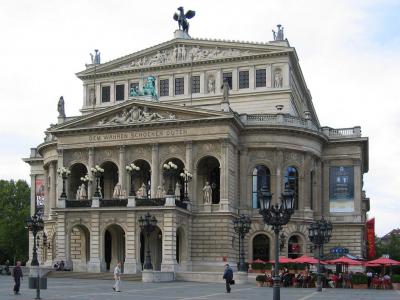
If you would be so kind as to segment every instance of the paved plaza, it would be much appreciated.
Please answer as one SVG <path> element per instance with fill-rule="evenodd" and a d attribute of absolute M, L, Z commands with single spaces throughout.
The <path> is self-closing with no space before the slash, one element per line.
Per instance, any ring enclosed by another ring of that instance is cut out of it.
<path fill-rule="evenodd" d="M 272 299 L 272 288 L 257 288 L 255 284 L 237 285 L 233 286 L 231 294 L 224 293 L 224 283 L 207 283 L 185 282 L 161 283 L 122 282 L 122 292 L 118 293 L 112 291 L 113 280 L 93 280 L 48 278 L 48 290 L 43 290 L 41 294 L 43 300 L 54 300 L 75 299 L 84 300 L 123 299 L 135 300 L 140 299 L 149 299 L 153 300 L 164 299 L 177 299 L 181 300 L 198 299 L 249 299 L 253 300 L 262 299 Z M 329 300 L 338 299 L 345 300 L 349 299 L 354 300 L 400 300 L 400 291 L 388 290 L 360 290 L 338 289 L 326 289 L 322 293 L 318 293 L 313 289 L 282 288 L 281 291 L 281 300 L 291 300 L 324 299 Z M 31 299 L 35 298 L 35 291 L 27 288 L 27 278 L 23 281 L 21 289 L 21 295 L 14 295 L 12 291 L 12 277 L 0 276 L 0 300 L 6 300 L 13 299 L 20 300 Z"/>

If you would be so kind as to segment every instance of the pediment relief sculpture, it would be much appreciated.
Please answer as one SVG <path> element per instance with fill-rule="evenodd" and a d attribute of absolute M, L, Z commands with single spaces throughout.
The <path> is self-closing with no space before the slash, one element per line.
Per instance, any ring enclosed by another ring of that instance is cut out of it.
<path fill-rule="evenodd" d="M 130 109 L 123 109 L 123 111 L 112 117 L 107 117 L 100 120 L 97 125 L 123 124 L 123 125 L 136 123 L 157 121 L 162 120 L 171 120 L 176 119 L 176 115 L 171 112 L 167 112 L 166 114 L 161 114 L 157 112 L 153 112 L 147 107 L 134 106 Z"/>
<path fill-rule="evenodd" d="M 241 50 L 233 48 L 224 49 L 218 47 L 212 48 L 208 48 L 197 46 L 191 46 L 179 45 L 170 49 L 160 50 L 156 53 L 152 55 L 143 57 L 136 59 L 128 65 L 123 66 L 123 68 L 136 67 L 144 67 L 157 65 L 178 63 L 183 62 L 198 61 L 203 60 L 224 58 L 231 57 L 244 56 L 254 54 L 247 50 Z"/>

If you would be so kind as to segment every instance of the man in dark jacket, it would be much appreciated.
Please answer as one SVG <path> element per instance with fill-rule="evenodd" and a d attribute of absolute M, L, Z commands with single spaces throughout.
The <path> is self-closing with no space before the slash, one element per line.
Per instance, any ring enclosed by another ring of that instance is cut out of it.
<path fill-rule="evenodd" d="M 226 289 L 227 293 L 230 293 L 231 289 L 230 285 L 232 280 L 233 280 L 233 272 L 229 264 L 226 264 L 225 267 L 223 278 L 226 282 Z"/>
<path fill-rule="evenodd" d="M 17 261 L 17 263 L 13 270 L 12 275 L 14 279 L 15 283 L 14 288 L 14 293 L 17 294 L 21 294 L 19 293 L 20 287 L 20 281 L 23 276 L 22 270 L 21 267 L 21 262 L 19 261 Z"/>

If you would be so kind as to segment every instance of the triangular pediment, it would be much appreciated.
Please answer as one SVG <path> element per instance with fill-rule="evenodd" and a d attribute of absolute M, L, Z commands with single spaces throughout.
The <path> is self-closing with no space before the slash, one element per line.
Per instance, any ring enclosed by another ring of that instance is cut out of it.
<path fill-rule="evenodd" d="M 220 61 L 226 59 L 249 57 L 256 55 L 291 51 L 294 48 L 266 43 L 255 43 L 234 41 L 212 40 L 188 39 L 175 39 L 134 53 L 106 63 L 98 65 L 94 69 L 94 65 L 89 65 L 87 70 L 77 73 L 77 76 L 81 78 L 92 75 L 96 72 L 97 75 L 108 73 L 115 73 L 132 70 L 137 70 L 160 67 L 160 68 L 183 64 L 200 63 L 216 61 Z"/>
<path fill-rule="evenodd" d="M 233 114 L 196 108 L 186 107 L 162 103 L 149 100 L 139 100 L 134 98 L 121 104 L 110 107 L 100 111 L 78 117 L 61 124 L 52 127 L 47 131 L 51 133 L 85 130 L 92 129 L 103 129 L 117 127 L 129 127 L 159 125 L 170 123 L 178 123 L 182 122 L 208 120 L 226 118 L 231 118 Z"/>

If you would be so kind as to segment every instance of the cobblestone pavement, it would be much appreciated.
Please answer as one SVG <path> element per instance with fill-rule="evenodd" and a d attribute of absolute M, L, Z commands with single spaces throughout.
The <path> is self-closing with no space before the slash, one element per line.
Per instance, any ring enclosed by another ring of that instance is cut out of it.
<path fill-rule="evenodd" d="M 227 295 L 224 291 L 224 283 L 206 283 L 184 282 L 162 283 L 122 282 L 122 292 L 118 293 L 112 291 L 113 280 L 98 280 L 70 279 L 48 278 L 48 290 L 41 290 L 41 297 L 45 300 L 65 300 L 69 299 L 86 300 L 124 299 L 129 300 L 147 299 L 152 300 L 159 300 L 163 299 L 168 300 L 176 299 L 181 300 L 208 299 L 247 299 L 251 300 L 272 299 L 272 288 L 257 288 L 255 284 L 237 285 L 232 286 L 232 293 Z M 345 300 L 400 300 L 400 291 L 388 290 L 367 290 L 333 289 L 326 289 L 321 294 L 312 289 L 281 288 L 281 300 L 316 300 L 321 299 L 332 300 L 336 299 Z M 28 289 L 26 277 L 21 287 L 21 295 L 14 295 L 12 291 L 13 283 L 11 277 L 5 276 L 0 276 L 0 300 L 23 300 L 35 298 L 35 290 Z"/>

